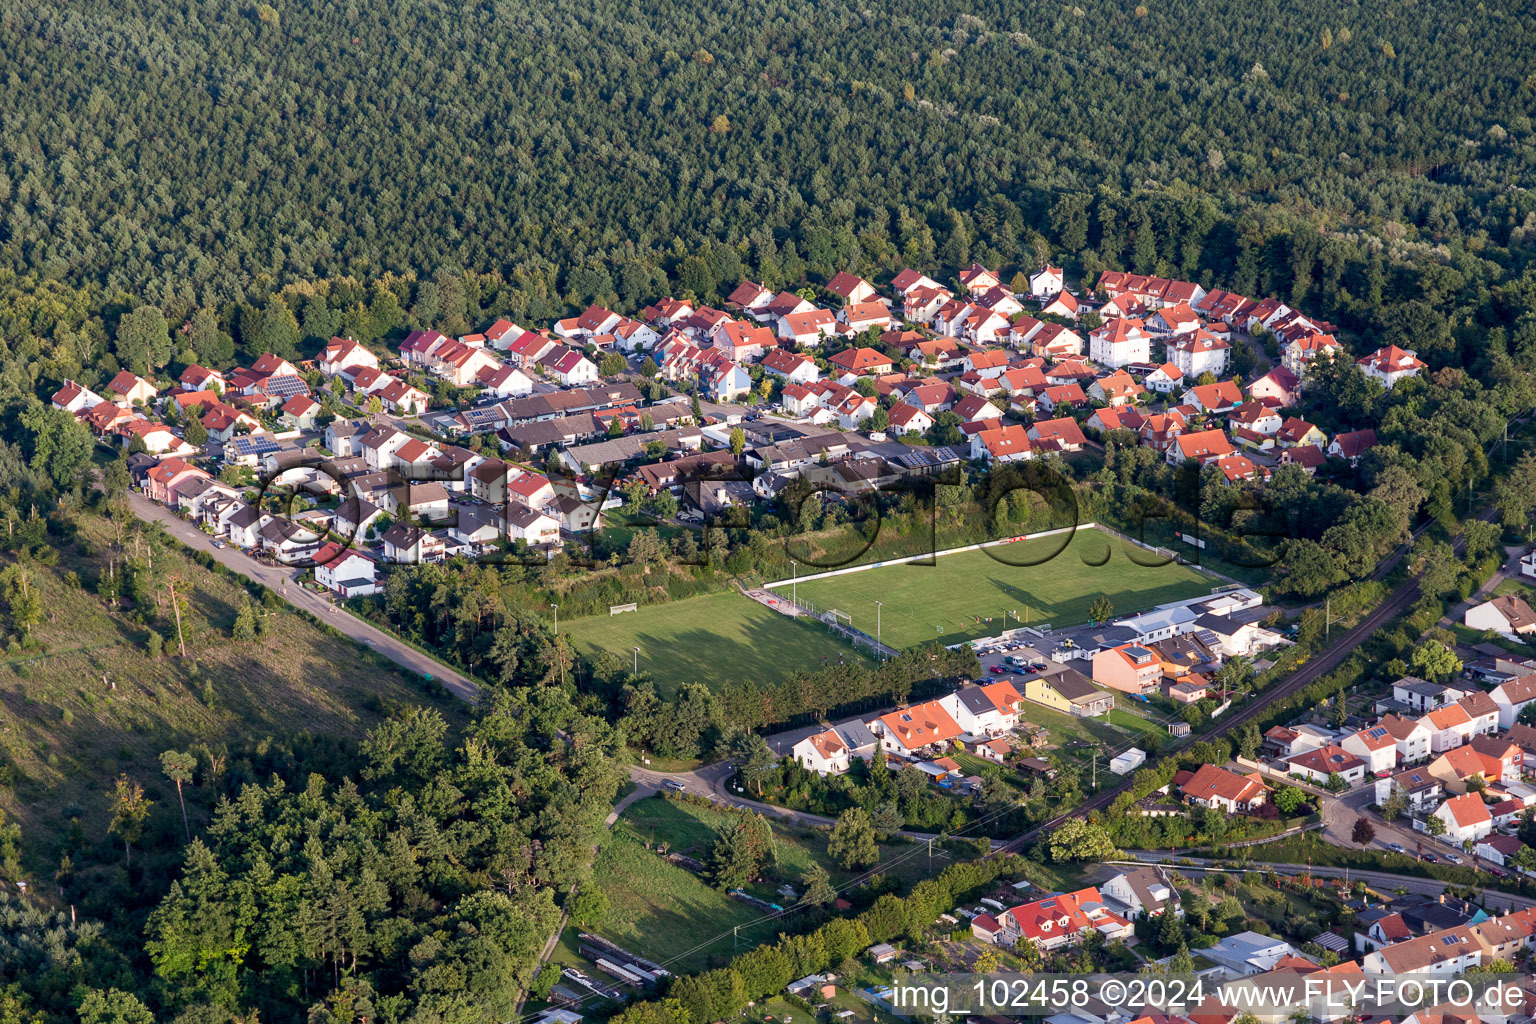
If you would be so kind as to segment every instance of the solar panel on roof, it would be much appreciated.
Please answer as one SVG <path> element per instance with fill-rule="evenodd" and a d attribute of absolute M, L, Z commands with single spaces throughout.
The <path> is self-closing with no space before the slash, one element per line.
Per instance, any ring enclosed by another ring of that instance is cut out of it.
<path fill-rule="evenodd" d="M 307 383 L 300 377 L 289 375 L 276 375 L 268 378 L 263 385 L 263 391 L 272 396 L 287 399 L 297 395 L 309 395 L 309 389 Z"/>
<path fill-rule="evenodd" d="M 1202 629 L 1195 632 L 1195 637 L 1198 641 L 1207 646 L 1216 646 L 1220 643 L 1219 639 L 1215 633 L 1208 629 Z"/>

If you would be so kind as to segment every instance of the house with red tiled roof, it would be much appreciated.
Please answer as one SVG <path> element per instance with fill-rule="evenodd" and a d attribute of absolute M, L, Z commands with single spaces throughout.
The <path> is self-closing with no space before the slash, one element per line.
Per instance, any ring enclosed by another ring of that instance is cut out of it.
<path fill-rule="evenodd" d="M 916 384 L 908 389 L 902 401 L 907 404 L 920 408 L 931 416 L 935 413 L 950 409 L 958 396 L 952 385 L 944 381 L 924 381 Z"/>
<path fill-rule="evenodd" d="M 152 403 L 158 393 L 158 389 L 147 380 L 127 370 L 122 370 L 109 383 L 106 390 L 108 398 L 124 407 L 132 407 L 135 403 L 147 406 Z"/>
<path fill-rule="evenodd" d="M 1446 826 L 1443 836 L 1446 840 L 1458 845 L 1470 840 L 1475 842 L 1489 835 L 1493 829 L 1492 817 L 1480 793 L 1468 793 L 1448 798 L 1433 812 Z"/>
<path fill-rule="evenodd" d="M 1343 352 L 1343 346 L 1331 335 L 1314 333 L 1295 338 L 1284 345 L 1281 354 L 1282 366 L 1299 379 L 1304 378 L 1306 365 L 1316 358 L 1332 359 L 1335 355 Z"/>
<path fill-rule="evenodd" d="M 1044 388 L 1036 397 L 1037 406 L 1046 414 L 1053 414 L 1060 410 L 1067 410 L 1084 407 L 1089 400 L 1079 384 L 1073 382 Z"/>
<path fill-rule="evenodd" d="M 222 374 L 194 363 L 186 367 L 178 378 L 178 383 L 187 390 L 213 390 L 222 393 L 228 390 L 228 383 Z"/>
<path fill-rule="evenodd" d="M 1043 444 L 1052 446 L 1054 450 L 1072 452 L 1081 451 L 1087 441 L 1076 421 L 1069 417 L 1037 421 L 1028 427 L 1028 437 L 1039 446 Z"/>
<path fill-rule="evenodd" d="M 888 432 L 899 436 L 907 434 L 924 434 L 933 427 L 933 419 L 920 408 L 899 401 L 890 409 Z"/>
<path fill-rule="evenodd" d="M 998 286 L 1000 282 L 996 274 L 977 263 L 973 262 L 969 267 L 959 273 L 958 280 L 962 290 L 967 293 L 975 293 L 984 292 Z"/>
<path fill-rule="evenodd" d="M 1227 380 L 1207 385 L 1197 385 L 1189 389 L 1183 399 L 1199 411 L 1211 415 L 1216 415 L 1230 411 L 1243 403 L 1243 394 L 1234 380 Z"/>
<path fill-rule="evenodd" d="M 1138 432 L 1147 420 L 1140 411 L 1130 405 L 1118 408 L 1112 407 L 1096 409 L 1083 424 L 1086 428 L 1103 432 L 1122 430 Z"/>
<path fill-rule="evenodd" d="M 1166 347 L 1166 359 L 1175 365 L 1190 379 L 1194 379 L 1208 372 L 1218 376 L 1226 371 L 1230 358 L 1230 342 L 1202 329 L 1170 338 Z"/>
<path fill-rule="evenodd" d="M 834 729 L 828 729 L 800 740 L 791 748 L 791 758 L 807 769 L 823 776 L 844 774 L 850 769 L 851 753 L 844 739 Z"/>
<path fill-rule="evenodd" d="M 78 415 L 85 412 L 106 401 L 98 394 L 72 380 L 66 380 L 61 388 L 51 397 L 51 403 L 54 408 Z"/>
<path fill-rule="evenodd" d="M 1231 454 L 1215 460 L 1213 464 L 1221 471 L 1225 483 L 1230 485 L 1249 481 L 1268 479 L 1268 470 L 1257 465 L 1251 460 L 1242 454 Z"/>
<path fill-rule="evenodd" d="M 868 723 L 870 730 L 879 738 L 882 749 L 906 757 L 915 757 L 927 747 L 941 748 L 959 737 L 963 731 L 939 701 L 935 700 L 893 711 Z"/>
<path fill-rule="evenodd" d="M 1178 302 L 1163 307 L 1152 314 L 1146 321 L 1146 328 L 1151 333 L 1164 336 L 1185 334 L 1192 332 L 1202 324 L 1200 318 L 1187 303 Z"/>
<path fill-rule="evenodd" d="M 1122 368 L 1109 375 L 1095 380 L 1087 389 L 1088 396 L 1095 401 L 1102 402 L 1114 407 L 1126 405 L 1132 402 L 1147 389 L 1139 384 Z"/>
<path fill-rule="evenodd" d="M 321 409 L 321 404 L 308 395 L 295 395 L 284 403 L 281 409 L 282 419 L 293 429 L 307 429 L 313 427 L 317 416 Z"/>
<path fill-rule="evenodd" d="M 1034 446 L 1026 428 L 1021 425 L 1004 425 L 995 419 L 986 423 L 983 429 L 971 435 L 971 457 L 989 462 L 1007 462 L 1024 461 L 1033 457 Z"/>
<path fill-rule="evenodd" d="M 1328 744 L 1322 747 L 1294 755 L 1286 759 L 1288 773 L 1300 775 L 1312 782 L 1324 784 L 1336 775 L 1352 785 L 1364 780 L 1368 763 L 1364 759 L 1335 744 Z"/>
<path fill-rule="evenodd" d="M 903 297 L 903 314 L 907 320 L 915 323 L 928 324 L 949 301 L 953 299 L 953 293 L 942 287 L 919 286 L 905 293 Z"/>
<path fill-rule="evenodd" d="M 1327 449 L 1328 456 L 1347 459 L 1353 466 L 1368 449 L 1375 447 L 1378 442 L 1374 429 L 1366 429 L 1337 434 Z"/>
<path fill-rule="evenodd" d="M 1192 460 L 1203 465 L 1235 453 L 1235 447 L 1220 428 L 1177 434 L 1167 448 L 1166 461 L 1173 466 Z"/>
<path fill-rule="evenodd" d="M 1249 813 L 1266 802 L 1271 792 L 1257 772 L 1243 775 L 1222 767 L 1205 764 L 1192 773 L 1182 772 L 1175 779 L 1175 785 L 1183 798 L 1190 803 L 1217 810 L 1223 810 L 1230 814 Z"/>
<path fill-rule="evenodd" d="M 380 366 L 377 356 L 354 340 L 348 338 L 332 337 L 318 356 L 316 365 L 322 373 L 328 376 L 334 376 L 351 367 L 371 367 L 376 369 Z"/>
<path fill-rule="evenodd" d="M 768 327 L 741 321 L 731 321 L 720 326 L 713 336 L 714 347 L 724 353 L 726 357 L 736 362 L 748 362 L 758 360 L 766 354 L 780 351 L 774 331 Z"/>
<path fill-rule="evenodd" d="M 1135 363 L 1143 363 L 1150 360 L 1151 335 L 1146 331 L 1144 324 L 1141 320 L 1118 318 L 1107 321 L 1089 333 L 1089 356 L 1095 362 L 1112 369 L 1123 367 Z"/>
<path fill-rule="evenodd" d="M 891 283 L 893 291 L 904 298 L 915 289 L 922 288 L 941 288 L 939 282 L 915 270 L 908 268 L 897 273 Z"/>
<path fill-rule="evenodd" d="M 1070 292 L 1063 290 L 1042 303 L 1040 313 L 1054 315 L 1076 321 L 1082 309 L 1080 301 Z"/>
<path fill-rule="evenodd" d="M 1417 375 L 1426 365 L 1416 357 L 1415 352 L 1402 349 L 1395 345 L 1387 345 L 1356 361 L 1366 375 L 1389 389 L 1395 386 L 1400 381 Z"/>
<path fill-rule="evenodd" d="M 1498 783 L 1502 778 L 1502 763 L 1498 758 L 1480 753 L 1472 745 L 1468 744 L 1445 751 L 1427 765 L 1424 771 L 1441 782 L 1446 791 L 1453 794 L 1464 794 L 1475 787 L 1480 793 L 1486 784 Z"/>
<path fill-rule="evenodd" d="M 892 371 L 893 364 L 891 359 L 875 349 L 863 347 L 842 350 L 831 357 L 829 363 L 851 375 L 858 376 L 884 374 Z"/>
<path fill-rule="evenodd" d="M 775 348 L 766 352 L 761 362 L 765 372 L 781 378 L 789 383 L 805 384 L 818 380 L 820 373 L 814 360 L 808 355 L 779 348 Z"/>
<path fill-rule="evenodd" d="M 1000 419 L 1003 413 L 985 397 L 975 394 L 969 394 L 959 399 L 951 409 L 960 417 L 962 422 L 974 422 Z"/>
<path fill-rule="evenodd" d="M 1063 268 L 1047 264 L 1037 271 L 1029 276 L 1030 294 L 1036 298 L 1048 298 L 1061 292 L 1064 288 L 1064 273 Z"/>
<path fill-rule="evenodd" d="M 838 319 L 850 329 L 858 333 L 873 328 L 887 329 L 895 322 L 888 306 L 881 299 L 863 302 L 846 305 L 838 313 Z"/>
<path fill-rule="evenodd" d="M 1278 408 L 1293 406 L 1299 401 L 1300 387 L 1299 379 L 1289 370 L 1282 366 L 1274 366 L 1265 374 L 1249 384 L 1246 390 L 1250 398 Z"/>
<path fill-rule="evenodd" d="M 745 311 L 766 307 L 773 299 L 773 292 L 759 283 L 744 280 L 726 297 L 726 304 L 731 307 Z M 663 304 L 658 304 L 657 312 L 668 318 L 668 322 L 678 319 L 685 319 L 688 314 L 678 315 L 675 310 L 669 312 Z M 677 300 L 664 300 L 675 304 Z M 686 304 L 676 303 L 680 306 Z"/>
<path fill-rule="evenodd" d="M 1051 953 L 1078 946 L 1091 934 L 1097 934 L 1105 941 L 1128 938 L 1135 932 L 1129 920 L 1109 910 L 1097 888 L 1090 887 L 1069 893 L 1058 893 L 1001 912 L 992 918 L 1000 926 L 991 941 L 1011 948 L 1026 940 L 1043 952 Z"/>
<path fill-rule="evenodd" d="M 846 272 L 840 272 L 832 277 L 826 286 L 827 290 L 841 299 L 845 305 L 857 304 L 871 300 L 877 296 L 877 291 L 873 285 L 859 276 Z"/>
<path fill-rule="evenodd" d="M 1056 323 L 1043 323 L 1038 329 L 1030 334 L 1029 343 L 1032 355 L 1054 360 L 1065 359 L 1082 356 L 1085 350 L 1085 343 L 1083 337 L 1064 326 Z"/>
<path fill-rule="evenodd" d="M 779 318 L 778 335 L 783 340 L 791 341 L 799 348 L 818 344 L 822 338 L 834 334 L 837 321 L 835 315 L 830 310 L 810 308 L 789 313 Z"/>
<path fill-rule="evenodd" d="M 1186 379 L 1185 373 L 1171 362 L 1166 362 L 1147 374 L 1143 379 L 1144 386 L 1149 390 L 1163 394 L 1170 394 L 1183 386 Z"/>

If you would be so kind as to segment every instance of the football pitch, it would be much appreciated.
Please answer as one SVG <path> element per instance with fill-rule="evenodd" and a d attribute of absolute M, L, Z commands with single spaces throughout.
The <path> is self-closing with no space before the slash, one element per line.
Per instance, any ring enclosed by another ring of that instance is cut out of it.
<path fill-rule="evenodd" d="M 1057 628 L 1087 623 L 1090 606 L 1100 594 L 1108 596 L 1117 616 L 1141 612 L 1161 603 L 1204 595 L 1223 582 L 1187 565 L 1144 566 L 1130 560 L 1126 543 L 1095 530 L 1079 530 L 1059 553 L 1035 566 L 1017 564 L 1042 559 L 1061 546 L 1062 538 L 1053 537 L 936 557 L 931 564 L 898 564 L 797 584 L 799 602 L 822 614 L 833 608 L 850 616 L 852 626 L 873 635 L 877 632 L 877 600 L 880 638 L 890 646 L 903 649 L 937 639 L 948 645 L 1022 625 L 1049 624 Z M 1140 561 L 1157 560 L 1153 554 L 1137 548 Z M 774 589 L 788 597 L 789 586 Z"/>
<path fill-rule="evenodd" d="M 649 606 L 615 616 L 589 616 L 560 624 L 580 652 L 609 651 L 630 665 L 635 647 L 639 646 L 639 669 L 653 677 L 662 696 L 671 697 L 683 683 L 697 682 L 717 691 L 724 683 L 750 678 L 777 682 L 798 671 L 812 671 L 821 667 L 824 659 L 853 661 L 861 656 L 819 624 L 793 620 L 734 591 Z"/>

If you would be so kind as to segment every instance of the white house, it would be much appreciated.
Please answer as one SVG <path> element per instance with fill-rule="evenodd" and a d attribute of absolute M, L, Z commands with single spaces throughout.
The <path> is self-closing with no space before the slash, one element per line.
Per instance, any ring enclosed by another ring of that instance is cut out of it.
<path fill-rule="evenodd" d="M 1160 867 L 1144 866 L 1124 871 L 1099 884 L 1100 893 L 1115 900 L 1124 907 L 1124 916 L 1132 920 L 1148 917 L 1159 917 L 1169 910 L 1176 916 L 1183 916 L 1183 910 L 1178 894 L 1165 878 Z"/>
<path fill-rule="evenodd" d="M 1151 337 L 1140 320 L 1116 318 L 1089 333 L 1089 354 L 1091 359 L 1103 366 L 1113 369 L 1136 363 L 1150 362 Z"/>
<path fill-rule="evenodd" d="M 1392 736 L 1397 752 L 1397 761 L 1401 764 L 1414 764 L 1430 757 L 1433 732 L 1429 726 L 1420 720 L 1406 718 L 1390 714 L 1383 717 L 1378 724 Z"/>
<path fill-rule="evenodd" d="M 1387 345 L 1356 361 L 1365 374 L 1389 389 L 1400 381 L 1417 375 L 1426 365 L 1417 359 L 1415 352 L 1404 350 L 1394 345 Z"/>
<path fill-rule="evenodd" d="M 321 548 L 314 557 L 316 564 L 314 571 L 315 581 L 328 590 L 345 598 L 365 596 L 380 592 L 382 588 L 376 577 L 377 565 L 372 558 L 356 550 L 346 550 L 333 542 Z"/>
<path fill-rule="evenodd" d="M 981 687 L 973 684 L 961 688 L 941 698 L 938 702 L 950 715 L 966 734 L 974 736 L 996 736 L 1011 729 L 1018 719 L 1013 706 L 1001 709 Z"/>
<path fill-rule="evenodd" d="M 1480 794 L 1473 792 L 1447 799 L 1433 814 L 1445 824 L 1444 839 L 1458 845 L 1470 840 L 1475 842 L 1489 835 L 1493 829 L 1492 818 Z"/>
<path fill-rule="evenodd" d="M 838 775 L 848 772 L 852 756 L 847 745 L 835 730 L 829 729 L 805 738 L 796 743 L 791 750 L 791 757 L 807 769 L 822 775 Z"/>
<path fill-rule="evenodd" d="M 1395 739 L 1385 727 L 1377 725 L 1353 733 L 1343 739 L 1339 745 L 1346 751 L 1364 760 L 1366 764 L 1366 771 L 1372 774 L 1390 770 L 1397 765 L 1397 749 Z"/>
<path fill-rule="evenodd" d="M 1031 296 L 1038 298 L 1048 298 L 1061 292 L 1064 288 L 1064 274 L 1062 268 L 1046 265 L 1029 277 L 1029 281 Z"/>
<path fill-rule="evenodd" d="M 1190 333 L 1178 336 L 1170 340 L 1167 346 L 1167 360 L 1179 369 L 1187 378 L 1192 380 L 1207 372 L 1220 377 L 1225 373 L 1230 358 L 1230 343 L 1203 330 L 1198 329 Z"/>
<path fill-rule="evenodd" d="M 1490 692 L 1490 697 L 1499 708 L 1499 726 L 1505 730 L 1516 724 L 1522 711 L 1536 700 L 1536 672 L 1502 683 Z"/>
<path fill-rule="evenodd" d="M 1503 634 L 1527 634 L 1536 633 L 1536 613 L 1521 597 L 1512 594 L 1498 596 L 1468 609 L 1464 615 L 1464 625 L 1479 630 L 1491 630 Z"/>

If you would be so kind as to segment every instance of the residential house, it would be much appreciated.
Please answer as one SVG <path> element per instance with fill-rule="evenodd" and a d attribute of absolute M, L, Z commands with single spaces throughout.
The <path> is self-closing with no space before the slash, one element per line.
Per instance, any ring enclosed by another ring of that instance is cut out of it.
<path fill-rule="evenodd" d="M 793 342 L 796 347 L 805 347 L 817 345 L 823 337 L 834 334 L 837 323 L 836 317 L 830 310 L 812 308 L 804 311 L 794 312 L 780 318 L 777 335 L 782 339 Z"/>
<path fill-rule="evenodd" d="M 1048 298 L 1056 295 L 1064 290 L 1064 274 L 1062 268 L 1045 265 L 1039 270 L 1029 276 L 1030 295 L 1036 298 Z"/>
<path fill-rule="evenodd" d="M 1167 878 L 1163 868 L 1150 865 L 1128 869 L 1115 874 L 1097 887 L 1102 895 L 1120 906 L 1114 907 L 1123 917 L 1133 921 L 1143 918 L 1160 917 L 1166 912 L 1178 917 L 1184 914 L 1179 895 Z"/>
<path fill-rule="evenodd" d="M 844 774 L 850 769 L 851 759 L 849 748 L 837 731 L 832 728 L 799 740 L 791 749 L 791 757 L 807 769 L 823 776 Z"/>
<path fill-rule="evenodd" d="M 1101 717 L 1114 708 L 1114 694 L 1097 686 L 1075 669 L 1065 667 L 1061 672 L 1039 673 L 1025 677 L 1025 698 L 1049 708 L 1079 717 Z"/>
<path fill-rule="evenodd" d="M 1490 696 L 1499 709 L 1499 724 L 1502 729 L 1509 729 L 1516 725 L 1521 713 L 1536 700 L 1536 672 L 1502 683 L 1490 692 Z"/>
<path fill-rule="evenodd" d="M 761 364 L 765 372 L 781 378 L 787 383 L 807 384 L 819 380 L 820 372 L 811 356 L 775 347 L 764 355 Z"/>
<path fill-rule="evenodd" d="M 844 350 L 831 357 L 828 362 L 834 367 L 854 376 L 886 374 L 892 372 L 893 366 L 891 359 L 879 351 L 865 347 L 858 347 Z"/>
<path fill-rule="evenodd" d="M 1151 335 L 1147 332 L 1142 321 L 1131 319 L 1112 319 L 1089 333 L 1089 357 L 1100 365 L 1114 369 L 1137 363 L 1144 363 L 1150 360 Z"/>
<path fill-rule="evenodd" d="M 1475 842 L 1489 835 L 1493 829 L 1492 818 L 1480 794 L 1475 792 L 1447 798 L 1432 814 L 1445 824 L 1443 839 L 1459 846 L 1469 840 Z"/>
<path fill-rule="evenodd" d="M 1346 459 L 1353 465 L 1357 462 L 1360 456 L 1379 442 L 1373 429 L 1369 428 L 1337 434 L 1327 449 L 1328 456 Z"/>
<path fill-rule="evenodd" d="M 1282 347 L 1282 366 L 1299 380 L 1305 376 L 1305 366 L 1318 357 L 1330 359 L 1343 351 L 1343 347 L 1331 334 L 1308 334 L 1291 340 Z"/>
<path fill-rule="evenodd" d="M 1149 390 L 1165 395 L 1182 388 L 1187 377 L 1179 367 L 1171 362 L 1165 362 L 1144 376 L 1142 383 Z"/>
<path fill-rule="evenodd" d="M 1166 359 L 1181 371 L 1187 379 L 1193 380 L 1206 373 L 1218 376 L 1226 372 L 1230 359 L 1230 342 L 1204 330 L 1198 329 L 1190 333 L 1179 335 L 1169 339 L 1166 349 Z"/>
<path fill-rule="evenodd" d="M 1146 389 L 1138 383 L 1123 369 L 1118 369 L 1113 373 L 1094 381 L 1087 389 L 1087 395 L 1095 401 L 1104 403 L 1112 407 L 1123 406 L 1135 401 Z"/>
<path fill-rule="evenodd" d="M 1473 629 L 1494 631 L 1499 633 L 1524 635 L 1536 633 L 1536 613 L 1525 600 L 1514 594 L 1504 594 L 1469 608 L 1464 614 L 1464 624 Z"/>
<path fill-rule="evenodd" d="M 1321 449 L 1327 442 L 1326 434 L 1314 425 L 1296 417 L 1288 417 L 1281 424 L 1275 435 L 1276 443 L 1283 448 L 1309 446 Z"/>
<path fill-rule="evenodd" d="M 971 435 L 970 458 L 993 462 L 1025 461 L 1033 457 L 1034 448 L 1026 428 L 1018 424 L 1004 426 L 994 420 L 986 423 L 985 428 Z"/>
<path fill-rule="evenodd" d="M 1464 691 L 1457 688 L 1429 682 L 1412 676 L 1399 679 L 1393 685 L 1393 700 L 1417 711 L 1430 711 L 1454 703 L 1465 695 Z"/>
<path fill-rule="evenodd" d="M 1395 739 L 1389 730 L 1379 724 L 1357 731 L 1344 738 L 1339 744 L 1344 750 L 1361 758 L 1366 762 L 1366 771 L 1372 774 L 1386 773 L 1397 766 L 1397 748 Z"/>
<path fill-rule="evenodd" d="M 1194 772 L 1180 772 L 1175 778 L 1175 785 L 1185 802 L 1232 814 L 1249 814 L 1268 800 L 1271 788 L 1266 786 L 1258 773 L 1241 775 L 1226 768 L 1203 764 Z"/>
<path fill-rule="evenodd" d="M 1153 650 L 1139 644 L 1124 644 L 1098 651 L 1092 657 L 1092 679 L 1098 685 L 1137 696 L 1145 696 L 1158 691 L 1162 673 L 1161 661 Z"/>
<path fill-rule="evenodd" d="M 1243 403 L 1242 393 L 1235 381 L 1228 380 L 1206 385 L 1197 385 L 1189 389 L 1183 399 L 1198 411 L 1210 415 L 1217 415 L 1231 411 Z"/>
<path fill-rule="evenodd" d="M 347 548 L 333 541 L 323 545 L 313 556 L 315 581 L 324 588 L 344 598 L 366 596 L 380 592 L 383 588 L 377 578 L 377 565 L 373 558 L 359 551 Z"/>
<path fill-rule="evenodd" d="M 414 564 L 440 560 L 446 552 L 446 545 L 441 537 L 404 522 L 396 522 L 383 535 L 384 553 L 387 560 L 399 563 Z"/>
<path fill-rule="evenodd" d="M 898 403 L 890 409 L 888 432 L 898 436 L 906 434 L 924 434 L 933 427 L 933 419 L 919 408 L 903 403 Z"/>
<path fill-rule="evenodd" d="M 1039 420 L 1029 426 L 1027 431 L 1029 439 L 1038 447 L 1053 446 L 1055 450 L 1070 452 L 1081 451 L 1087 442 L 1078 424 L 1070 416 L 1055 419 Z"/>
<path fill-rule="evenodd" d="M 561 521 L 540 509 L 509 501 L 505 508 L 505 532 L 510 541 L 521 541 L 531 548 L 550 548 L 559 546 L 561 533 Z"/>
<path fill-rule="evenodd" d="M 1434 731 L 1428 724 L 1419 719 L 1411 719 L 1389 714 L 1383 717 L 1378 724 L 1392 736 L 1397 752 L 1397 760 L 1399 764 L 1415 764 L 1428 758 L 1431 753 L 1431 747 Z"/>
<path fill-rule="evenodd" d="M 915 757 L 924 749 L 930 747 L 941 748 L 960 736 L 963 731 L 939 701 L 930 701 L 884 715 L 869 724 L 871 730 L 880 738 L 881 748 L 905 757 Z"/>
<path fill-rule="evenodd" d="M 982 293 L 999 286 L 1000 282 L 996 274 L 974 262 L 967 268 L 958 274 L 958 281 L 963 292 L 973 294 Z"/>
<path fill-rule="evenodd" d="M 1402 349 L 1394 345 L 1387 345 L 1356 361 L 1365 374 L 1389 389 L 1402 380 L 1415 376 L 1425 367 L 1424 363 L 1416 358 L 1416 353 Z"/>
<path fill-rule="evenodd" d="M 1314 783 L 1325 784 L 1335 775 L 1352 786 L 1364 781 L 1367 769 L 1367 761 L 1336 745 L 1330 744 L 1323 747 L 1287 758 L 1285 762 L 1289 773 L 1299 775 Z"/>
<path fill-rule="evenodd" d="M 877 292 L 874 286 L 859 276 L 846 272 L 839 272 L 826 285 L 827 290 L 839 297 L 845 305 L 849 305 L 866 302 L 877 297 Z"/>
<path fill-rule="evenodd" d="M 999 926 L 992 941 L 1011 948 L 1028 939 L 1041 952 L 1052 953 L 1079 945 L 1091 934 L 1097 934 L 1107 941 L 1128 938 L 1135 932 L 1130 921 L 1108 909 L 1100 892 L 1092 887 L 1069 893 L 1056 894 L 991 915 L 982 915 L 977 920 L 984 929 L 990 922 Z M 980 918 L 991 918 L 986 922 Z"/>
<path fill-rule="evenodd" d="M 316 419 L 321 409 L 320 403 L 306 395 L 296 395 L 283 404 L 281 411 L 284 422 L 292 429 L 305 430 L 313 428 Z"/>
<path fill-rule="evenodd" d="M 1263 402 L 1273 407 L 1282 408 L 1296 405 L 1299 399 L 1300 391 L 1299 379 L 1289 370 L 1282 366 L 1276 366 L 1250 384 L 1247 389 L 1250 399 Z"/>
<path fill-rule="evenodd" d="M 106 390 L 108 399 L 128 409 L 136 405 L 147 406 L 152 404 L 159 390 L 147 380 L 127 370 L 122 370 L 109 383 Z"/>
<path fill-rule="evenodd" d="M 1431 729 L 1431 754 L 1438 754 L 1461 745 L 1469 740 L 1472 734 L 1472 718 L 1459 703 L 1446 706 L 1427 713 L 1420 719 Z"/>
<path fill-rule="evenodd" d="M 327 376 L 337 376 L 345 369 L 367 367 L 379 369 L 379 362 L 377 356 L 357 342 L 349 338 L 332 337 L 316 358 L 316 364 L 319 370 Z"/>
<path fill-rule="evenodd" d="M 1002 411 L 986 398 L 979 395 L 972 394 L 964 397 L 955 403 L 952 409 L 960 418 L 963 423 L 973 423 L 1000 419 L 1003 415 Z"/>
<path fill-rule="evenodd" d="M 1235 449 L 1223 431 L 1218 428 L 1188 433 L 1180 433 L 1173 437 L 1166 450 L 1166 461 L 1173 466 L 1188 461 L 1195 461 L 1201 465 L 1235 454 Z"/>
<path fill-rule="evenodd" d="M 66 380 L 63 386 L 52 396 L 51 403 L 53 407 L 74 414 L 83 413 L 107 401 L 101 396 L 72 380 Z"/>
<path fill-rule="evenodd" d="M 1469 744 L 1448 750 L 1432 761 L 1424 770 L 1430 775 L 1440 781 L 1446 791 L 1453 794 L 1465 794 L 1472 790 L 1482 791 L 1487 784 L 1501 781 L 1502 764 L 1498 758 L 1481 754 Z"/>
<path fill-rule="evenodd" d="M 1376 803 L 1382 804 L 1395 793 L 1400 793 L 1406 798 L 1408 809 L 1415 814 L 1422 814 L 1438 806 L 1444 794 L 1444 785 L 1424 767 L 1411 768 L 1385 779 L 1377 779 L 1375 786 Z"/>
<path fill-rule="evenodd" d="M 991 695 L 981 686 L 970 684 L 942 697 L 938 702 L 966 734 L 973 736 L 998 736 L 1011 730 L 1018 721 L 1017 704 L 1021 698 L 1009 683 L 992 684 L 997 693 Z"/>

